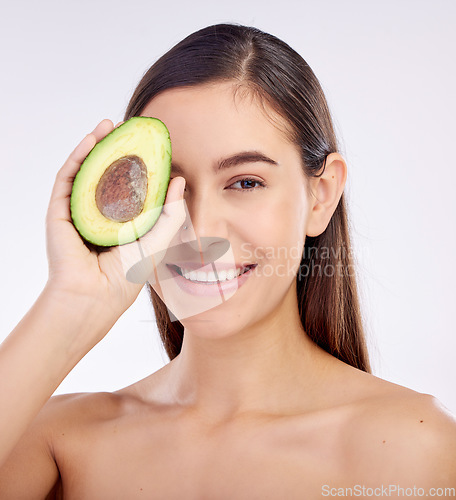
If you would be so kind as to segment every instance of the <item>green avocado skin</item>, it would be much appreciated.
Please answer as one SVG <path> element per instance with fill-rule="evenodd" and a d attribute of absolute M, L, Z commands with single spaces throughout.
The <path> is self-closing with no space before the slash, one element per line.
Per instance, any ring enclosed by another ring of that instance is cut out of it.
<path fill-rule="evenodd" d="M 70 211 L 73 224 L 80 235 L 84 240 L 98 247 L 110 247 L 131 243 L 147 233 L 157 221 L 161 213 L 170 181 L 171 169 L 171 144 L 169 132 L 164 123 L 157 118 L 149 117 L 133 117 L 123 123 L 95 145 L 85 159 L 74 179 L 70 202 Z M 108 167 L 115 161 L 127 155 L 138 155 L 146 165 L 148 181 L 146 197 L 142 212 L 134 218 L 126 222 L 116 222 L 106 218 L 99 210 L 95 201 L 95 193 L 98 182 Z"/>

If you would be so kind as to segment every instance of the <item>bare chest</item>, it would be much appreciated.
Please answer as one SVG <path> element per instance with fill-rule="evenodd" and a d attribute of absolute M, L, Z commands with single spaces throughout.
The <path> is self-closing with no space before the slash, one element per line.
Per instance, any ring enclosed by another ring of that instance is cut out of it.
<path fill-rule="evenodd" d="M 335 442 L 325 434 L 304 436 L 297 433 L 298 429 L 281 424 L 276 426 L 264 425 L 233 428 L 220 432 L 212 432 L 190 427 L 168 426 L 147 427 L 139 426 L 108 426 L 82 436 L 66 439 L 59 465 L 65 499 L 132 499 L 139 498 L 175 500 L 250 500 L 320 498 L 325 485 L 333 483 L 343 476 L 343 465 Z"/>

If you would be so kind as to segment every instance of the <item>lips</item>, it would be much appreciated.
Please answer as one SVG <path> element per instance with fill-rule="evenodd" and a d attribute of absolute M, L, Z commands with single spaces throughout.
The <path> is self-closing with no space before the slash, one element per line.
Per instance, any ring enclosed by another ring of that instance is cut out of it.
<path fill-rule="evenodd" d="M 227 275 L 227 270 L 218 271 L 218 265 L 212 264 L 217 272 L 217 276 L 209 276 L 205 272 L 200 282 L 198 279 L 198 274 L 196 274 L 196 280 L 191 279 L 195 275 L 186 277 L 182 274 L 182 269 L 178 266 L 174 264 L 166 264 L 172 275 L 176 284 L 185 292 L 194 296 L 209 297 L 216 297 L 224 301 L 231 297 L 248 279 L 252 275 L 253 271 L 257 264 L 242 265 L 243 273 L 237 276 L 232 277 Z M 198 273 L 201 269 L 208 268 L 208 266 L 201 267 L 191 273 Z M 234 271 L 233 263 L 229 266 L 223 266 Z M 208 278 L 214 278 L 214 281 L 207 281 Z"/>

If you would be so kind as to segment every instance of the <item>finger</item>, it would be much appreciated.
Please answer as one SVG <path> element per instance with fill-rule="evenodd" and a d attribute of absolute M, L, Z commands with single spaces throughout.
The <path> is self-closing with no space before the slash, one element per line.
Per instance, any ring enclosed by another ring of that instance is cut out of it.
<path fill-rule="evenodd" d="M 96 144 L 96 137 L 92 134 L 88 134 L 78 145 L 73 151 L 57 174 L 55 180 L 51 195 L 48 212 L 48 216 L 70 219 L 70 212 L 68 200 L 71 193 L 74 178 L 86 156 Z"/>
<path fill-rule="evenodd" d="M 169 185 L 167 194 L 162 211 L 155 225 L 144 235 L 137 240 L 142 248 L 145 256 L 151 255 L 153 253 L 165 250 L 173 237 L 178 231 L 186 219 L 186 215 L 183 197 L 185 183 L 185 179 L 181 177 L 177 177 L 172 180 Z"/>
<path fill-rule="evenodd" d="M 170 183 L 163 210 L 153 228 L 140 238 L 138 242 L 142 249 L 142 253 L 145 257 L 155 254 L 156 265 L 164 255 L 172 240 L 186 220 L 185 201 L 184 203 L 183 195 L 185 184 L 185 179 L 181 178 L 176 178 Z"/>
<path fill-rule="evenodd" d="M 108 134 L 113 128 L 112 120 L 105 119 L 100 122 L 91 133 L 86 136 L 78 145 L 69 156 L 68 158 L 56 175 L 64 182 L 73 181 L 76 174 L 84 160 L 95 145 L 98 142 Z"/>
<path fill-rule="evenodd" d="M 169 211 L 172 211 L 175 204 L 173 203 L 183 199 L 186 182 L 184 177 L 179 176 L 172 179 L 169 184 L 163 208 L 163 213 L 166 216 L 170 216 L 173 214 Z"/>
<path fill-rule="evenodd" d="M 157 233 L 159 230 L 167 239 L 172 237 L 183 224 L 186 218 L 184 199 L 185 179 L 182 177 L 176 177 L 170 182 L 162 211 L 155 225 Z M 149 233 L 143 236 L 145 240 Z"/>
<path fill-rule="evenodd" d="M 71 192 L 74 179 L 81 165 L 96 143 L 112 131 L 113 127 L 111 120 L 105 119 L 100 122 L 91 133 L 86 136 L 78 145 L 69 156 L 67 160 L 57 173 L 53 189 L 51 194 L 50 207 L 50 215 L 54 215 L 60 218 L 64 218 L 70 220 L 70 209 L 68 199 L 71 196 Z"/>
<path fill-rule="evenodd" d="M 92 133 L 96 138 L 97 142 L 98 142 L 111 132 L 114 128 L 113 122 L 109 119 L 105 119 L 100 122 L 92 132 Z"/>
<path fill-rule="evenodd" d="M 172 240 L 186 219 L 186 213 L 184 205 L 183 195 L 185 184 L 185 179 L 181 178 L 175 178 L 170 183 L 164 207 L 156 223 L 151 230 L 134 242 L 117 248 L 119 253 L 125 275 L 128 281 L 139 284 L 143 284 L 151 278 L 154 269 L 163 258 Z"/>

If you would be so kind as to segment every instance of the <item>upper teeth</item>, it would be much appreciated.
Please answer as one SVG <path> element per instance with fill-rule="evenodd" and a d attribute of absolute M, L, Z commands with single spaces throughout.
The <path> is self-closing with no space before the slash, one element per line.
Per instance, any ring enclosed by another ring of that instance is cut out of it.
<path fill-rule="evenodd" d="M 247 268 L 238 268 L 234 269 L 217 271 L 217 275 L 212 271 L 209 272 L 189 270 L 184 268 L 179 268 L 182 274 L 185 278 L 193 281 L 212 282 L 231 280 L 240 275 Z"/>

